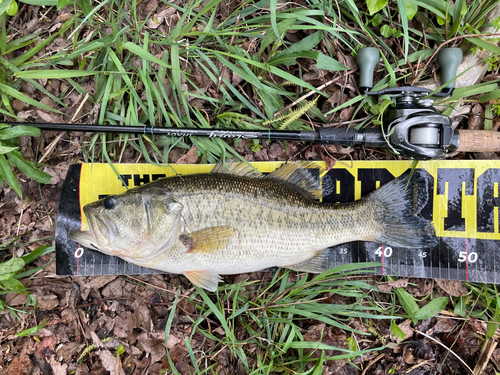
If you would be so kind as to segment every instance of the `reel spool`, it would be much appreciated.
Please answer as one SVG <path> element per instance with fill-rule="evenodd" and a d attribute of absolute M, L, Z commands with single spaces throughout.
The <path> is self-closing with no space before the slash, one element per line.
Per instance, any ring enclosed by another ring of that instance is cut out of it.
<path fill-rule="evenodd" d="M 410 143 L 416 145 L 430 147 L 439 147 L 440 143 L 441 132 L 439 128 L 434 128 L 426 126 L 424 127 L 414 127 L 410 129 L 409 140 Z"/>

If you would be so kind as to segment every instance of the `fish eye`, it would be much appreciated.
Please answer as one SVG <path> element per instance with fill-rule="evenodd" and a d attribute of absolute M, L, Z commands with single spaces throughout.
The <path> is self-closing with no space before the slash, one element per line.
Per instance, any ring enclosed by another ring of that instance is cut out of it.
<path fill-rule="evenodd" d="M 110 196 L 109 196 L 107 197 L 106 197 L 103 203 L 103 205 L 106 209 L 110 209 L 114 208 L 116 203 L 116 199 L 114 197 Z"/>

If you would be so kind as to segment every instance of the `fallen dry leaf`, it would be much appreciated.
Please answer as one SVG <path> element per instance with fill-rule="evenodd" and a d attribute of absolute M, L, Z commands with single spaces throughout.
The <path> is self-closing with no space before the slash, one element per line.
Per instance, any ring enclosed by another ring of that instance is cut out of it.
<path fill-rule="evenodd" d="M 167 349 L 171 349 L 176 345 L 182 341 L 175 336 L 176 335 L 170 334 L 167 340 Z"/>
<path fill-rule="evenodd" d="M 450 332 L 456 327 L 457 323 L 455 320 L 446 318 L 438 318 L 437 322 L 433 328 L 432 327 L 431 332 L 436 333 L 446 333 Z"/>
<path fill-rule="evenodd" d="M 341 111 L 339 117 L 340 121 L 349 121 L 352 119 L 352 115 L 354 111 L 355 108 L 353 107 L 348 107 Z"/>
<path fill-rule="evenodd" d="M 436 279 L 435 281 L 441 289 L 442 289 L 449 295 L 453 297 L 458 297 L 467 295 L 468 291 L 463 282 L 456 280 L 446 280 Z"/>
<path fill-rule="evenodd" d="M 327 345 L 344 349 L 348 349 L 347 340 L 347 334 L 341 329 L 331 326 L 327 326 L 324 323 L 310 327 L 304 335 L 304 341 L 316 342 L 320 342 Z M 324 361 L 324 370 L 323 374 L 336 374 L 347 362 L 346 358 L 333 361 Z M 327 357 L 343 354 L 339 351 L 329 350 L 324 350 L 324 355 Z M 309 350 L 304 351 L 310 353 L 310 356 L 314 358 L 319 358 L 323 352 L 316 350 L 315 351 Z"/>
<path fill-rule="evenodd" d="M 150 331 L 152 327 L 152 324 L 150 310 L 145 304 L 138 300 L 135 300 L 133 304 L 133 309 L 135 313 L 136 328 L 141 327 L 145 329 L 143 330 Z"/>
<path fill-rule="evenodd" d="M 93 288 L 98 289 L 103 287 L 117 278 L 117 275 L 106 275 L 108 276 L 90 277 L 78 277 L 73 280 L 79 285 L 81 289 L 80 293 L 83 300 L 87 300 L 89 294 Z"/>
<path fill-rule="evenodd" d="M 72 16 L 72 14 L 70 13 L 62 13 L 57 17 L 57 21 L 63 23 L 69 20 Z"/>
<path fill-rule="evenodd" d="M 389 281 L 388 284 L 389 285 L 396 288 L 399 287 L 406 288 L 408 285 L 408 278 L 403 278 L 393 281 Z"/>
<path fill-rule="evenodd" d="M 274 143 L 270 145 L 269 151 L 268 153 L 270 158 L 276 160 L 285 160 L 285 151 L 282 145 L 278 143 Z"/>
<path fill-rule="evenodd" d="M 85 345 L 84 343 L 79 344 L 75 342 L 67 342 L 57 348 L 56 357 L 64 362 L 69 363 L 74 363 L 81 353 Z"/>
<path fill-rule="evenodd" d="M 434 287 L 434 280 L 432 279 L 412 279 L 412 283 L 417 283 L 417 286 L 408 285 L 407 290 L 411 295 L 418 298 L 418 297 L 422 297 L 426 296 L 430 294 Z"/>
<path fill-rule="evenodd" d="M 412 365 L 416 363 L 418 359 L 417 357 L 416 359 L 414 353 L 415 349 L 413 344 L 408 344 L 404 346 L 403 353 L 403 358 L 406 363 L 410 365 Z"/>
<path fill-rule="evenodd" d="M 41 110 L 36 110 L 36 113 L 38 117 L 42 120 L 44 120 L 41 122 L 52 123 L 64 123 L 64 120 L 59 116 L 49 113 L 44 112 Z"/>
<path fill-rule="evenodd" d="M 115 325 L 115 319 L 112 318 L 105 315 L 101 315 L 95 320 L 92 323 L 89 327 L 89 330 L 93 332 L 97 332 L 100 336 L 101 337 L 105 337 L 109 336 L 111 332 L 112 332 Z"/>
<path fill-rule="evenodd" d="M 27 340 L 20 354 L 16 355 L 12 361 L 9 365 L 6 371 L 6 375 L 30 375 L 33 369 L 33 364 L 27 352 Z"/>
<path fill-rule="evenodd" d="M 387 283 L 381 283 L 377 285 L 377 288 L 381 291 L 386 293 L 390 293 L 392 290 L 392 286 Z"/>
<path fill-rule="evenodd" d="M 132 334 L 133 330 L 136 326 L 136 318 L 134 314 L 130 311 L 126 311 L 125 313 L 118 315 L 115 319 L 114 335 L 119 338 L 125 338 L 130 344 L 134 343 L 136 339 Z"/>
<path fill-rule="evenodd" d="M 179 159 L 177 161 L 178 164 L 193 164 L 197 163 L 198 159 L 197 152 L 198 151 L 196 147 L 194 146 L 192 146 L 188 152 Z"/>
<path fill-rule="evenodd" d="M 102 365 L 108 372 L 109 370 L 110 375 L 126 375 L 122 367 L 121 361 L 119 356 L 115 357 L 106 349 L 100 349 L 97 354 L 101 360 Z"/>
<path fill-rule="evenodd" d="M 463 358 L 474 355 L 476 353 L 481 349 L 484 342 L 483 334 L 484 336 L 485 331 L 482 325 L 474 318 L 469 318 L 463 328 L 459 329 L 455 329 L 448 333 L 442 336 L 443 341 L 445 344 L 454 346 L 454 352 Z"/>
<path fill-rule="evenodd" d="M 188 352 L 186 347 L 183 343 L 179 343 L 169 350 L 169 354 L 177 370 L 183 372 L 182 370 L 188 368 L 187 364 L 185 362 L 188 356 Z M 162 363 L 162 368 L 170 368 L 167 358 L 165 358 Z M 218 358 L 219 360 L 219 355 Z"/>
<path fill-rule="evenodd" d="M 400 343 L 409 339 L 413 336 L 414 330 L 411 326 L 412 323 L 410 319 L 407 319 L 402 323 L 397 326 L 405 333 L 405 337 L 403 339 L 397 338 L 397 343 Z"/>
<path fill-rule="evenodd" d="M 17 111 L 23 111 L 29 108 L 30 104 L 26 103 L 26 102 L 18 100 L 19 99 L 14 99 L 11 103 L 12 108 Z"/>
<path fill-rule="evenodd" d="M 125 281 L 121 278 L 117 278 L 119 279 L 114 280 L 106 285 L 103 289 L 102 292 L 103 297 L 107 298 L 112 297 L 123 297 L 125 293 L 124 286 L 125 288 Z"/>
<path fill-rule="evenodd" d="M 494 363 L 497 368 L 500 368 L 500 348 L 495 350 L 494 349 L 491 359 L 493 363 Z"/>
<path fill-rule="evenodd" d="M 58 173 L 51 167 L 45 167 L 44 169 L 43 167 L 43 172 L 47 173 L 52 176 L 50 183 L 52 185 L 57 185 L 61 180 L 61 179 Z"/>
<path fill-rule="evenodd" d="M 160 361 L 164 358 L 166 354 L 166 350 L 164 344 L 164 332 L 163 335 L 163 339 L 159 339 L 154 337 L 148 333 L 144 333 L 140 335 L 139 334 L 138 338 L 143 347 L 145 351 L 151 355 L 151 363 L 154 363 Z"/>
<path fill-rule="evenodd" d="M 49 362 L 53 372 L 53 375 L 67 375 L 68 364 L 62 364 L 55 360 L 54 357 L 50 357 Z"/>
<path fill-rule="evenodd" d="M 44 328 L 37 333 L 37 337 L 43 337 L 43 339 L 35 344 L 36 352 L 38 352 L 41 358 L 49 354 L 54 352 L 57 341 L 55 334 L 51 331 L 45 328 Z"/>
<path fill-rule="evenodd" d="M 260 151 L 256 152 L 255 153 L 255 158 L 259 161 L 269 161 L 269 158 L 268 151 L 266 148 L 262 148 Z"/>

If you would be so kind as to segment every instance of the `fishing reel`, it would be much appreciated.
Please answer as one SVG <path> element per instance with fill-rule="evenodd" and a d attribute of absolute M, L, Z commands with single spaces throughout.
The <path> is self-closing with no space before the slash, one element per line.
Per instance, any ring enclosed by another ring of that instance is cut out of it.
<path fill-rule="evenodd" d="M 378 91 L 372 91 L 374 69 L 379 60 L 380 54 L 378 49 L 373 47 L 366 47 L 358 50 L 357 61 L 360 71 L 360 89 L 363 94 L 369 96 L 378 96 L 387 95 L 393 98 L 395 102 L 395 106 L 388 109 L 384 115 L 383 120 L 385 139 L 392 149 L 403 157 L 422 160 L 429 159 L 441 159 L 448 153 L 457 149 L 460 141 L 458 132 L 453 130 L 450 118 L 440 113 L 434 106 L 434 101 L 431 97 L 442 97 L 451 96 L 455 87 L 455 80 L 457 69 L 462 60 L 462 50 L 458 48 L 448 48 L 441 50 L 438 54 L 437 60 L 441 68 L 443 83 L 450 82 L 439 92 L 435 93 L 431 96 L 432 91 L 424 88 L 409 86 L 389 88 Z"/>

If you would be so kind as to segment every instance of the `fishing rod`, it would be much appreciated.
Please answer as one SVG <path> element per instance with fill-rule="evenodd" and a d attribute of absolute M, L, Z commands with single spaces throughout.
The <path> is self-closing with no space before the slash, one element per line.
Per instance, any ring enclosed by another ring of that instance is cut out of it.
<path fill-rule="evenodd" d="M 21 125 L 36 127 L 44 130 L 163 135 L 177 137 L 190 137 L 194 136 L 214 138 L 281 140 L 314 142 L 324 145 L 340 145 L 348 148 L 357 145 L 373 147 L 389 147 L 397 154 L 405 158 L 418 160 L 441 159 L 448 153 L 453 151 L 474 152 L 500 151 L 500 132 L 479 130 L 453 130 L 450 118 L 442 114 L 433 106 L 434 102 L 430 95 L 432 90 L 410 86 L 390 88 L 372 92 L 374 70 L 380 56 L 378 49 L 373 47 L 365 47 L 358 51 L 357 61 L 360 69 L 360 91 L 367 96 L 376 96 L 387 95 L 395 99 L 396 105 L 387 110 L 383 120 L 383 129 L 321 128 L 311 131 L 250 130 L 183 128 L 166 128 L 143 126 L 129 126 L 41 123 L 4 123 L 12 126 Z M 442 71 L 442 82 L 450 82 L 447 86 L 432 96 L 450 96 L 454 89 L 457 69 L 462 59 L 462 51 L 458 48 L 445 48 L 438 53 L 438 62 Z"/>

